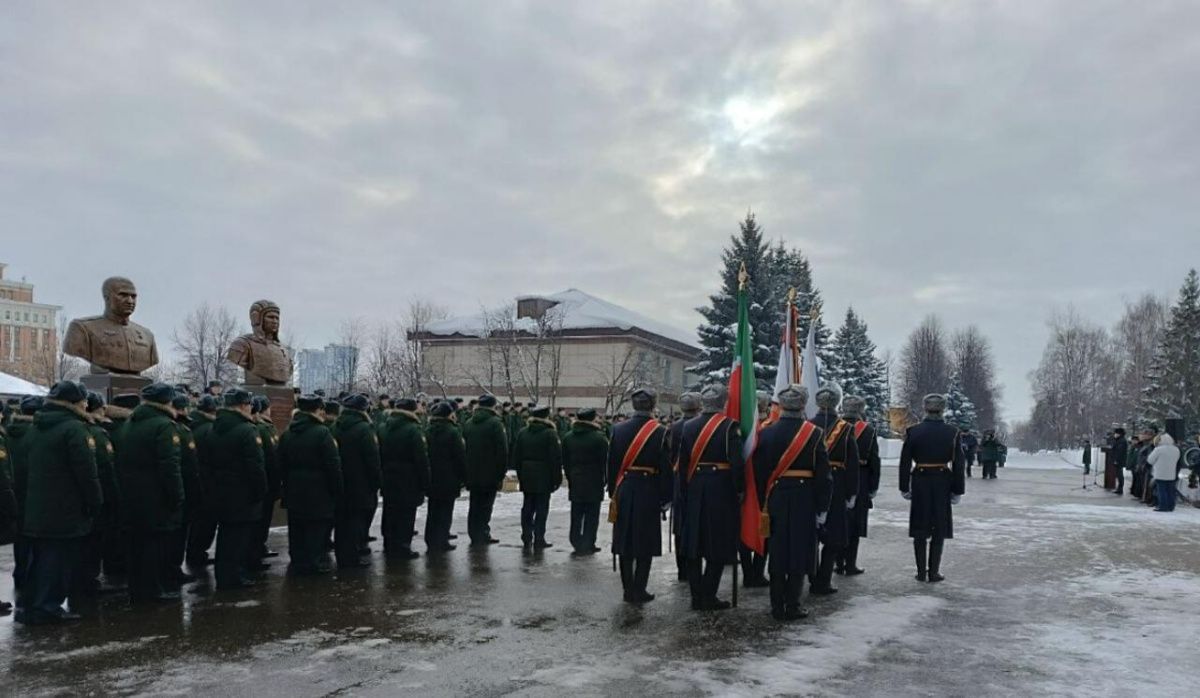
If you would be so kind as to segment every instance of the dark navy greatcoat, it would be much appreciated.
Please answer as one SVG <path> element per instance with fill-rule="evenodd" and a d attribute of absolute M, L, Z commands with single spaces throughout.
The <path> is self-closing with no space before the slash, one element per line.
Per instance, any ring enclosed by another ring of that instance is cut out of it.
<path fill-rule="evenodd" d="M 672 515 L 671 530 L 672 534 L 679 534 L 682 528 L 683 506 L 680 484 L 681 475 L 680 470 L 680 450 L 683 427 L 687 420 L 681 418 L 669 427 L 670 451 L 670 461 L 673 473 L 672 484 Z M 686 474 L 686 466 L 681 469 Z"/>
<path fill-rule="evenodd" d="M 728 418 L 717 428 L 699 460 L 700 465 L 689 479 L 688 473 L 693 447 L 713 413 L 705 413 L 686 422 L 682 430 L 680 445 L 680 490 L 684 505 L 682 547 L 685 558 L 703 558 L 718 565 L 736 563 L 740 528 L 739 494 L 744 484 L 744 470 L 742 452 L 743 441 L 739 425 Z M 704 467 L 708 463 L 727 463 L 729 468 L 717 469 Z"/>
<path fill-rule="evenodd" d="M 611 505 L 617 507 L 618 513 L 613 532 L 612 543 L 612 554 L 642 558 L 662 555 L 662 541 L 660 515 L 661 508 L 671 501 L 671 472 L 669 458 L 669 442 L 667 429 L 661 426 L 654 431 L 632 463 L 632 467 L 651 468 L 655 472 L 627 471 L 618 490 L 614 491 L 620 467 L 638 432 L 651 417 L 638 414 L 614 426 L 608 453 L 607 486 L 610 498 L 617 499 Z"/>
<path fill-rule="evenodd" d="M 850 498 L 858 493 L 860 474 L 860 464 L 858 452 L 851 427 L 848 423 L 837 441 L 828 448 L 828 457 L 831 464 L 832 491 L 829 512 L 822 534 L 822 543 L 836 547 L 846 546 L 849 542 L 852 511 L 846 508 Z M 828 436 L 840 418 L 835 412 L 821 411 L 810 420 Z M 834 466 L 833 463 L 841 463 L 842 467 Z"/>
<path fill-rule="evenodd" d="M 850 535 L 854 537 L 867 537 L 869 511 L 874 507 L 869 494 L 877 491 L 880 485 L 881 465 L 876 429 L 867 423 L 861 435 L 856 438 L 860 464 L 857 502 L 851 517 Z M 847 420 L 852 431 L 861 423 L 857 420 Z"/>
<path fill-rule="evenodd" d="M 939 418 L 926 417 L 924 421 L 907 429 L 899 465 L 899 490 L 911 493 L 909 536 L 915 538 L 935 537 L 953 538 L 951 496 L 965 494 L 965 457 L 958 443 L 958 429 Z M 920 469 L 917 464 L 946 464 L 951 467 L 938 469 Z"/>
<path fill-rule="evenodd" d="M 805 447 L 790 465 L 788 470 L 808 470 L 814 472 L 811 479 L 780 477 L 768 496 L 766 491 L 769 479 L 805 421 L 802 417 L 784 417 L 759 432 L 758 442 L 752 458 L 757 489 L 760 498 L 767 497 L 766 507 L 770 518 L 770 537 L 768 541 L 768 564 L 771 575 L 811 572 L 815 567 L 817 538 L 816 517 L 829 510 L 832 485 L 828 456 L 825 449 L 822 430 L 814 429 Z"/>

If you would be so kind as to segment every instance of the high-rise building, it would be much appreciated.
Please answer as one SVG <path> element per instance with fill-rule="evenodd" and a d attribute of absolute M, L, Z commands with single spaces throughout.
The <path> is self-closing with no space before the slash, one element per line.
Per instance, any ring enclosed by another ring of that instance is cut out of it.
<path fill-rule="evenodd" d="M 0 263 L 0 371 L 4 372 L 41 385 L 48 385 L 56 381 L 58 351 L 57 320 L 61 306 L 34 302 L 34 286 L 24 281 L 7 280 L 3 275 L 7 265 Z"/>
<path fill-rule="evenodd" d="M 327 395 L 332 396 L 342 391 L 351 391 L 355 387 L 358 366 L 359 352 L 357 348 L 344 345 L 329 344 L 323 349 L 303 349 L 297 354 L 298 374 L 298 386 L 302 393 L 310 393 L 319 389 L 325 391 Z"/>

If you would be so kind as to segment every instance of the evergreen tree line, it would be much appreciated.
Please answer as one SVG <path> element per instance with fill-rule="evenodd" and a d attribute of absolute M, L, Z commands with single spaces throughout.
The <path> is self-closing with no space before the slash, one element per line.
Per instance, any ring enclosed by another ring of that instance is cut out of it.
<path fill-rule="evenodd" d="M 1030 375 L 1035 403 L 1028 422 L 1013 430 L 1019 447 L 1029 450 L 1075 448 L 1085 437 L 1097 442 L 1113 424 L 1134 428 L 1150 421 L 1161 426 L 1167 418 L 1182 417 L 1190 434 L 1200 433 L 1200 278 L 1194 269 L 1187 276 L 1173 305 L 1149 293 L 1128 304 L 1111 329 L 1082 318 L 1071 308 L 1053 313 L 1049 322 L 1051 333 L 1038 368 Z"/>

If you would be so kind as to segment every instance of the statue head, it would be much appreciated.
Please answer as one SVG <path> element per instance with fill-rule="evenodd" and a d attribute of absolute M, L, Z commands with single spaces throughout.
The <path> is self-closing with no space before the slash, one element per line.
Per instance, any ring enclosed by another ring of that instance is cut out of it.
<path fill-rule="evenodd" d="M 280 307 L 275 303 L 268 300 L 259 300 L 252 304 L 250 310 L 250 320 L 255 336 L 266 338 L 272 341 L 279 341 L 280 315 Z"/>
<path fill-rule="evenodd" d="M 137 297 L 136 287 L 130 279 L 122 277 L 111 277 L 102 282 L 102 293 L 105 303 L 105 316 L 120 322 L 126 322 L 133 313 L 136 307 Z"/>

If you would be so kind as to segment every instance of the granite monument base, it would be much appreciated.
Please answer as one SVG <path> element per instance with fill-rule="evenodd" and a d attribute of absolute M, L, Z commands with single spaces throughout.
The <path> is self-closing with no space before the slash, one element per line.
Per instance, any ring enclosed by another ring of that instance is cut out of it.
<path fill-rule="evenodd" d="M 152 383 L 151 379 L 139 375 L 119 374 L 109 373 L 105 374 L 86 374 L 80 380 L 82 384 L 90 390 L 102 395 L 107 403 L 111 403 L 114 397 L 129 394 L 140 395 L 142 388 Z"/>
<path fill-rule="evenodd" d="M 278 435 L 282 435 L 290 424 L 294 407 L 294 392 L 291 387 L 247 384 L 242 386 L 245 390 L 254 394 L 266 396 L 270 402 L 270 418 L 276 429 Z"/>

